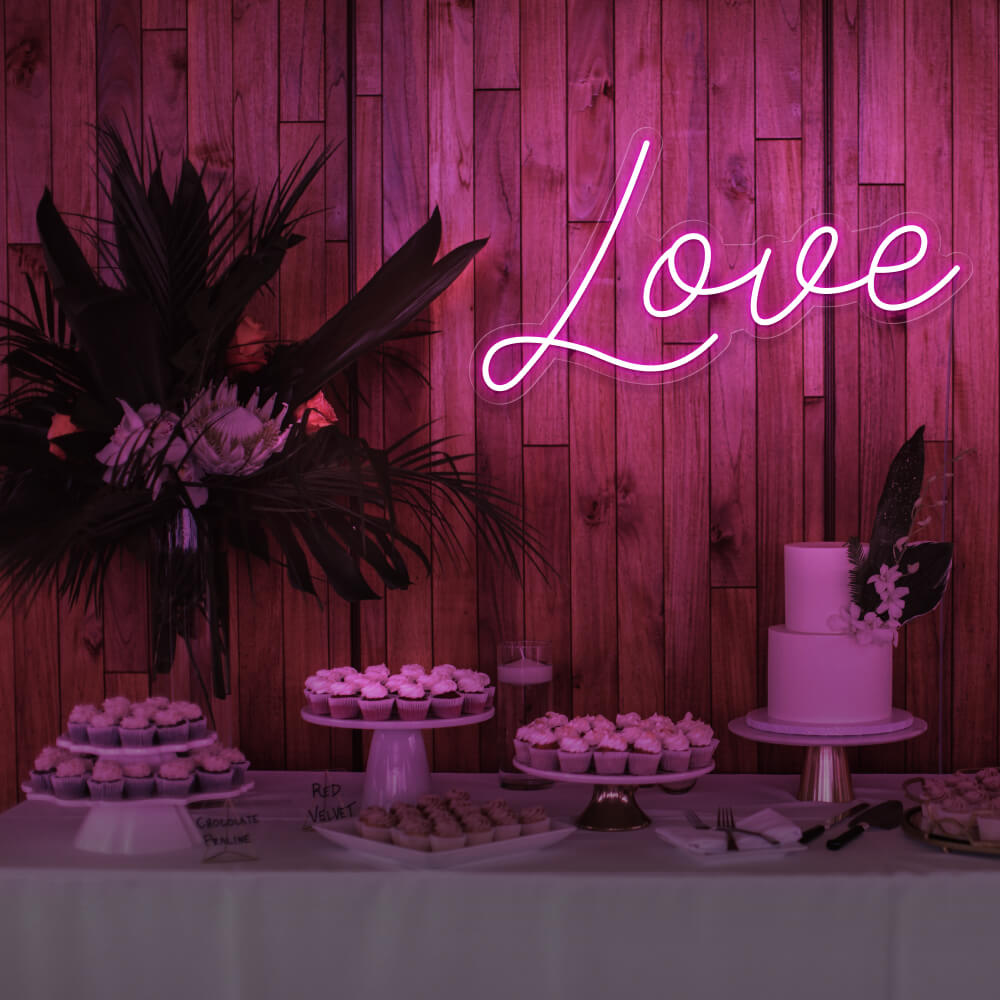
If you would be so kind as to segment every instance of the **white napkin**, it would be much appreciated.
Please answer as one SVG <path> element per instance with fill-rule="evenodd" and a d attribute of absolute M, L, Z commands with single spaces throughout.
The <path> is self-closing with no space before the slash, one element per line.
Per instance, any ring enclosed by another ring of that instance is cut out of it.
<path fill-rule="evenodd" d="M 772 809 L 766 808 L 744 817 L 737 817 L 737 825 L 745 829 L 767 834 L 780 842 L 775 846 L 762 838 L 736 832 L 735 837 L 738 850 L 744 852 L 785 853 L 790 850 L 804 849 L 805 845 L 798 844 L 802 829 Z M 724 831 L 702 830 L 692 827 L 686 821 L 656 828 L 659 837 L 672 845 L 700 855 L 723 853 L 727 852 L 727 838 Z"/>

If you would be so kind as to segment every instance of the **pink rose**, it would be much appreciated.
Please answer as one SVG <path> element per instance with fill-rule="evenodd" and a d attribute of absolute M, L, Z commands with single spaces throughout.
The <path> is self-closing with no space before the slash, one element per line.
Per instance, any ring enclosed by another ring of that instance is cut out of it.
<path fill-rule="evenodd" d="M 295 420 L 300 421 L 305 417 L 305 430 L 307 435 L 312 435 L 321 429 L 332 425 L 338 422 L 338 418 L 333 408 L 321 390 L 304 403 L 297 407 L 293 414 Z"/>
<path fill-rule="evenodd" d="M 235 330 L 227 348 L 225 361 L 228 372 L 236 375 L 253 373 L 262 369 L 269 360 L 271 344 L 274 338 L 265 329 L 262 325 L 249 316 L 244 316 Z"/>
<path fill-rule="evenodd" d="M 54 443 L 53 439 L 78 432 L 80 428 L 75 425 L 69 415 L 62 413 L 54 413 L 47 434 L 49 442 L 49 451 L 56 457 L 63 460 L 67 457 L 65 451 L 58 445 Z"/>

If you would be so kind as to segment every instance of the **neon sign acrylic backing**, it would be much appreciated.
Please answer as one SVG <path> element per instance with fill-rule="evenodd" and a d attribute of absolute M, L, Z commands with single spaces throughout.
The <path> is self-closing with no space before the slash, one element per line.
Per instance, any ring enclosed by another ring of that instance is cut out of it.
<path fill-rule="evenodd" d="M 762 236 L 754 243 L 751 267 L 729 268 L 728 260 L 747 256 L 722 243 L 704 223 L 683 223 L 659 239 L 648 233 L 651 262 L 642 287 L 641 302 L 624 304 L 664 322 L 662 358 L 621 357 L 566 335 L 570 319 L 584 327 L 588 291 L 601 268 L 614 269 L 614 241 L 628 225 L 638 226 L 637 210 L 655 175 L 660 146 L 654 134 L 645 129 L 633 137 L 610 200 L 611 219 L 587 249 L 566 290 L 566 307 L 540 324 L 509 326 L 492 331 L 483 338 L 476 351 L 479 393 L 496 402 L 513 401 L 538 382 L 557 355 L 586 364 L 606 373 L 643 381 L 664 382 L 686 377 L 712 361 L 740 331 L 759 338 L 778 336 L 800 323 L 805 313 L 829 300 L 837 305 L 856 300 L 886 323 L 905 315 L 908 322 L 945 304 L 971 276 L 971 265 L 962 254 L 941 255 L 935 226 L 928 220 L 914 216 L 893 218 L 867 234 L 872 249 L 859 261 L 855 241 L 863 235 L 834 224 L 813 221 L 788 243 Z M 743 325 L 730 329 L 706 328 L 703 339 L 690 345 L 672 345 L 669 324 L 700 301 L 735 296 L 742 306 Z"/>

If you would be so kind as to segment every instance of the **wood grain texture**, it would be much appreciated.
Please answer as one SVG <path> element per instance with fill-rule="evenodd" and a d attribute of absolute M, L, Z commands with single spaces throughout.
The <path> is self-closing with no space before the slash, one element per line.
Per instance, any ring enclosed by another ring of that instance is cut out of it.
<path fill-rule="evenodd" d="M 281 30 L 279 36 L 280 118 L 282 122 L 323 121 L 324 99 L 324 23 L 325 7 L 324 0 L 281 0 Z"/>
<path fill-rule="evenodd" d="M 9 243 L 31 243 L 38 239 L 33 212 L 45 187 L 51 185 L 51 158 L 52 150 L 50 25 L 48 5 L 26 0 L 11 0 L 3 5 L 6 35 L 5 64 L 6 85 L 5 116 L 8 137 L 7 187 L 5 196 L 7 239 Z"/>
<path fill-rule="evenodd" d="M 369 3 L 355 4 L 355 42 L 357 57 L 355 73 L 356 77 L 356 94 L 361 95 L 377 95 L 381 93 L 382 73 L 381 51 L 382 47 L 382 20 L 381 3 Z"/>
<path fill-rule="evenodd" d="M 349 69 L 348 0 L 326 0 L 324 43 L 324 103 L 325 143 L 333 149 L 325 169 L 326 181 L 325 212 L 327 240 L 348 240 L 350 149 L 349 118 L 351 95 L 351 82 L 348 77 Z"/>
<path fill-rule="evenodd" d="M 480 0 L 475 4 L 474 75 L 474 88 L 479 89 L 513 89 L 519 86 L 519 0 Z"/>
<path fill-rule="evenodd" d="M 904 102 L 905 59 L 904 48 L 904 0 L 861 0 L 859 7 L 859 130 L 860 142 L 859 179 L 860 183 L 881 184 L 903 183 L 905 179 Z"/>
<path fill-rule="evenodd" d="M 186 0 L 142 0 L 142 29 L 176 29 L 180 30 L 186 28 Z"/>
<path fill-rule="evenodd" d="M 164 31 L 144 32 L 143 41 L 143 73 L 145 84 L 143 91 L 143 119 L 147 143 L 153 138 L 163 157 L 163 178 L 168 192 L 172 193 L 178 177 L 182 160 L 187 151 L 187 37 L 184 31 Z"/>
<path fill-rule="evenodd" d="M 758 138 L 799 138 L 802 133 L 802 6 L 818 9 L 818 4 L 801 4 L 801 0 L 755 0 L 755 62 L 756 134 Z"/>
<path fill-rule="evenodd" d="M 711 588 L 711 609 L 710 628 L 713 637 L 711 659 L 711 702 L 710 717 L 714 719 L 732 719 L 744 715 L 760 703 L 755 679 L 757 656 L 756 632 L 757 628 L 757 592 L 752 588 L 717 588 Z M 753 743 L 736 737 L 720 725 L 716 733 L 721 742 L 716 754 L 717 768 L 724 771 L 756 771 L 757 748 Z"/>
<path fill-rule="evenodd" d="M 569 0 L 567 7 L 567 166 L 568 214 L 570 221 L 590 221 L 611 220 L 614 209 L 610 196 L 613 190 L 616 165 L 614 154 L 614 5 L 612 0 Z"/>
<path fill-rule="evenodd" d="M 5 735 L 0 746 L 0 811 L 17 802 L 18 783 L 21 779 L 15 752 L 16 719 L 15 712 L 15 668 L 13 638 L 13 613 L 9 607 L 0 609 L 0 728 Z M 7 266 L 8 258 L 5 217 L 0 223 L 0 301 L 6 302 L 8 298 Z M 6 142 L 0 145 L 0 204 L 6 204 Z M 8 372 L 5 365 L 0 365 L 0 391 L 6 401 L 9 384 Z M 0 107 L 6 107 L 6 72 L 0 75 Z M 6 357 L 8 346 L 6 330 L 0 333 L 0 357 Z M 0 17 L 0 51 L 6 52 L 6 35 L 4 22 Z M 0 413 L 8 413 L 8 407 L 5 401 L 0 407 Z"/>

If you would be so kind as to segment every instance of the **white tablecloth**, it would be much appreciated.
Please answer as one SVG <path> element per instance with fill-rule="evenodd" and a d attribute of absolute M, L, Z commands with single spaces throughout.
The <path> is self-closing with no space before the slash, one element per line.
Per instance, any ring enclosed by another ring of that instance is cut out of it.
<path fill-rule="evenodd" d="M 443 871 L 406 870 L 368 861 L 303 830 L 314 773 L 257 773 L 257 789 L 239 803 L 239 811 L 261 816 L 252 833 L 257 861 L 205 865 L 200 851 L 127 858 L 81 853 L 70 846 L 82 813 L 48 804 L 26 802 L 0 816 L 0 996 L 7 1000 L 232 998 L 272 1000 L 313 995 L 352 997 L 617 998 L 621 996 L 765 998 L 986 998 L 1000 993 L 1000 858 L 943 854 L 905 837 L 901 831 L 871 831 L 841 852 L 828 852 L 820 839 L 799 855 L 724 865 L 702 863 L 661 842 L 651 830 L 614 834 L 577 832 L 553 848 L 479 866 Z M 639 800 L 656 822 L 690 806 L 710 817 L 720 803 L 742 812 L 767 804 L 804 826 L 833 813 L 837 807 L 796 802 L 792 776 L 707 776 L 685 797 L 644 789 Z M 586 787 L 562 785 L 542 792 L 501 792 L 492 776 L 437 775 L 435 788 L 467 787 L 477 799 L 503 795 L 515 803 L 543 802 L 560 819 L 571 819 L 589 799 Z M 857 797 L 875 801 L 901 794 L 899 776 L 855 776 Z M 338 775 L 344 803 L 358 798 L 359 775 Z"/>

